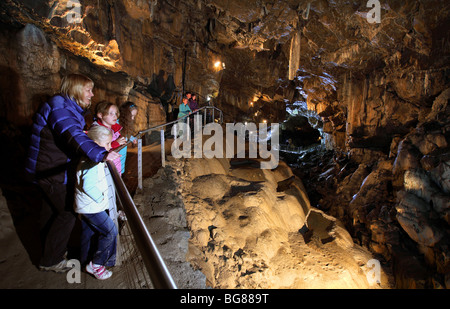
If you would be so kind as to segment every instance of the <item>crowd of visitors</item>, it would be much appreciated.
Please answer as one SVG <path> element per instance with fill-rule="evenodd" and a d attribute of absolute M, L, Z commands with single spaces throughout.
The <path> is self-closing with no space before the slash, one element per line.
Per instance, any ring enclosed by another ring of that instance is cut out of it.
<path fill-rule="evenodd" d="M 128 142 L 136 144 L 137 140 L 133 135 L 135 118 L 138 112 L 137 106 L 132 102 L 127 101 L 119 107 L 114 103 L 103 101 L 96 104 L 93 122 L 88 131 L 85 117 L 91 106 L 94 83 L 89 77 L 81 74 L 70 74 L 62 79 L 60 91 L 39 107 L 33 121 L 30 147 L 25 168 L 30 182 L 38 189 L 42 198 L 43 212 L 51 211 L 52 215 L 43 225 L 47 228 L 41 228 L 43 243 L 39 269 L 47 271 L 65 272 L 71 269 L 68 257 L 67 246 L 77 218 L 81 221 L 80 253 L 79 258 L 86 271 L 101 280 L 111 277 L 112 272 L 105 267 L 115 266 L 116 258 L 118 228 L 117 219 L 120 213 L 116 210 L 114 186 L 109 185 L 107 181 L 109 170 L 105 161 L 112 161 L 120 176 L 124 173 Z M 178 108 L 178 118 L 194 113 L 200 108 L 195 94 L 187 92 Z"/>

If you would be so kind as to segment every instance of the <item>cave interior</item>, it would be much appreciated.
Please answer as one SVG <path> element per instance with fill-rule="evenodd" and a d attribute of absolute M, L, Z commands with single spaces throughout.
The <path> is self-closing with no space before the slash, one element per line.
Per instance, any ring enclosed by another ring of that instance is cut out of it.
<path fill-rule="evenodd" d="M 95 81 L 92 111 L 96 103 L 106 100 L 119 105 L 132 100 L 139 108 L 134 129 L 141 130 L 174 120 L 183 94 L 188 91 L 197 94 L 201 106 L 215 106 L 223 112 L 224 123 L 280 123 L 280 147 L 289 150 L 280 152 L 280 157 L 302 181 L 306 189 L 311 205 L 340 220 L 357 244 L 368 249 L 390 266 L 398 288 L 450 288 L 449 220 L 450 216 L 450 65 L 450 2 L 443 0 L 398 1 L 264 0 L 5 0 L 0 2 L 0 105 L 2 157 L 1 185 L 4 197 L 10 197 L 24 183 L 22 169 L 33 117 L 39 105 L 58 92 L 62 77 L 69 73 L 83 73 Z"/>

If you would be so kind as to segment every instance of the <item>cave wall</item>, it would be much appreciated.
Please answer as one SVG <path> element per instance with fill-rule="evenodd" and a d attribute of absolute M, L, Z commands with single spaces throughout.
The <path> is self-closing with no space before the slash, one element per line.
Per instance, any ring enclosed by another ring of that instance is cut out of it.
<path fill-rule="evenodd" d="M 316 3 L 302 32 L 300 68 L 294 81 L 294 87 L 301 89 L 302 95 L 297 98 L 322 117 L 324 140 L 328 149 L 335 151 L 334 163 L 329 164 L 322 158 L 323 169 L 316 167 L 318 173 L 310 182 L 317 182 L 319 196 L 317 206 L 346 222 L 346 226 L 356 241 L 392 264 L 397 288 L 449 287 L 449 217 L 450 197 L 447 187 L 448 179 L 450 110 L 448 106 L 450 82 L 449 75 L 449 33 L 443 29 L 449 18 L 448 5 L 438 1 L 430 2 L 420 1 L 410 2 L 386 1 L 381 10 L 381 23 L 370 24 L 365 18 L 363 4 L 351 3 L 337 7 L 322 1 Z"/>
<path fill-rule="evenodd" d="M 1 64 L 3 73 L 1 116 L 18 125 L 30 125 L 32 116 L 41 102 L 58 91 L 60 79 L 67 73 L 78 72 L 91 76 L 95 83 L 93 105 L 102 100 L 109 100 L 119 104 L 127 100 L 135 101 L 139 108 L 136 128 L 140 130 L 165 122 L 168 118 L 167 112 L 180 104 L 183 90 L 197 92 L 204 102 L 208 93 L 219 92 L 219 77 L 211 68 L 216 55 L 217 43 L 209 43 L 209 34 L 206 24 L 211 10 L 203 4 L 189 1 L 96 1 L 92 0 L 72 1 L 7 1 L 1 3 L 2 14 L 0 39 L 3 43 Z"/>

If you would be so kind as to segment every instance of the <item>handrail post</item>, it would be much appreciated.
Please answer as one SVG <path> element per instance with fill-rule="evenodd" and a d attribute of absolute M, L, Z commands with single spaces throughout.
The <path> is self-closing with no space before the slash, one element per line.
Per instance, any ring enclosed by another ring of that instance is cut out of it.
<path fill-rule="evenodd" d="M 165 142 L 164 129 L 161 129 L 160 133 L 161 139 L 161 159 L 162 167 L 165 167 Z"/>
<path fill-rule="evenodd" d="M 139 138 L 138 141 L 138 161 L 137 159 L 138 167 L 138 187 L 141 191 L 143 188 L 143 175 L 142 156 L 142 138 Z"/>

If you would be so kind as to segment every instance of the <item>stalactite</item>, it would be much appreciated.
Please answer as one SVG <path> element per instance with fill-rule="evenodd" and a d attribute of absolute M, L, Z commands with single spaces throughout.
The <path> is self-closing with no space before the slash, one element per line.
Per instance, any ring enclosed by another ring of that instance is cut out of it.
<path fill-rule="evenodd" d="M 309 18 L 310 9 L 310 5 L 312 4 L 308 3 L 307 6 L 306 10 L 302 13 L 302 18 L 306 20 Z"/>
<path fill-rule="evenodd" d="M 430 82 L 429 80 L 429 76 L 428 72 L 425 72 L 424 85 L 424 92 L 426 95 L 429 91 Z"/>
<path fill-rule="evenodd" d="M 158 2 L 157 0 L 151 0 L 150 3 L 150 22 L 153 22 L 155 12 L 155 8 Z"/>
<path fill-rule="evenodd" d="M 293 80 L 295 78 L 297 71 L 300 67 L 300 52 L 301 52 L 300 48 L 300 43 L 301 37 L 300 30 L 298 30 L 294 35 L 292 38 L 291 43 L 290 53 L 289 66 L 289 80 Z"/>

